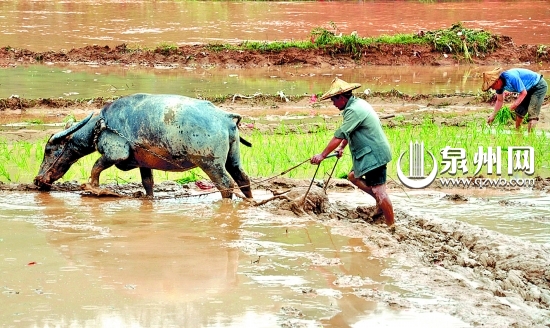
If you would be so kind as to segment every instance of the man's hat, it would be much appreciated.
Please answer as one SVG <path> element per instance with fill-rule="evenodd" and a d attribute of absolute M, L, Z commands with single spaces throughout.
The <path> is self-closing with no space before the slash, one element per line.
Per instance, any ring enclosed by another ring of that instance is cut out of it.
<path fill-rule="evenodd" d="M 501 68 L 497 68 L 493 70 L 486 72 L 483 73 L 483 78 L 482 91 L 486 91 L 491 88 L 492 85 L 499 79 L 500 75 L 502 72 Z"/>
<path fill-rule="evenodd" d="M 337 77 L 333 79 L 330 89 L 318 99 L 321 100 L 319 101 L 327 99 L 332 97 L 358 88 L 362 85 L 358 83 L 347 83 Z"/>

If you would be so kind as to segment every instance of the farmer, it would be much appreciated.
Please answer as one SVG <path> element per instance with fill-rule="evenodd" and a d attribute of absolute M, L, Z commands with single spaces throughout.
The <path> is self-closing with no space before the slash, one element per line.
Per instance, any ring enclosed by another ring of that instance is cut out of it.
<path fill-rule="evenodd" d="M 496 92 L 496 102 L 494 107 L 494 111 L 487 119 L 488 124 L 492 123 L 496 115 L 503 105 L 505 90 L 518 93 L 518 97 L 510 107 L 510 111 L 515 111 L 516 115 L 516 129 L 519 129 L 525 115 L 528 114 L 528 133 L 534 128 L 539 118 L 540 111 L 548 88 L 548 86 L 542 75 L 524 68 L 513 68 L 505 71 L 498 69 L 483 73 L 483 81 L 482 90 L 486 91 L 493 88 Z"/>
<path fill-rule="evenodd" d="M 349 144 L 353 162 L 352 170 L 348 175 L 348 179 L 355 185 L 370 195 L 375 199 L 379 210 L 384 215 L 386 224 L 391 227 L 394 223 L 394 213 L 392 203 L 386 191 L 386 164 L 391 161 L 392 157 L 389 143 L 383 131 L 379 118 L 371 105 L 364 100 L 353 96 L 352 91 L 362 85 L 355 83 L 348 83 L 336 77 L 332 82 L 330 89 L 319 99 L 324 100 L 330 98 L 335 106 L 340 110 L 343 116 L 343 123 L 335 132 L 332 138 L 322 153 L 313 156 L 309 161 L 313 164 L 318 164 L 335 150 L 340 158 L 345 147 Z"/>

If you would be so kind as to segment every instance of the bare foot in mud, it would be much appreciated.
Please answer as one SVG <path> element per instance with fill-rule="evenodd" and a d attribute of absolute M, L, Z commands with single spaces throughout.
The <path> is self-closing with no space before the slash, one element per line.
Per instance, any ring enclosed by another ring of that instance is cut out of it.
<path fill-rule="evenodd" d="M 355 210 L 361 219 L 368 223 L 375 224 L 382 224 L 383 221 L 389 228 L 394 227 L 394 222 L 388 223 L 382 211 L 379 207 L 375 206 L 358 206 Z"/>
<path fill-rule="evenodd" d="M 387 226 L 390 232 L 395 232 L 395 220 L 393 220 L 389 221 L 384 215 L 382 210 L 378 207 L 376 207 L 375 212 L 372 216 L 373 221 L 378 221 L 383 219 Z"/>

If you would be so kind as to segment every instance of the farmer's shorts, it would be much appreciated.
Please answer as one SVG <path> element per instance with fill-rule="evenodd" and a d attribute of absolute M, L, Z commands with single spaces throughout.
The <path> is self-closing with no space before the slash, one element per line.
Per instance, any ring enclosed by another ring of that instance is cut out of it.
<path fill-rule="evenodd" d="M 366 174 L 361 177 L 363 179 L 367 186 L 371 187 L 384 184 L 386 183 L 387 170 L 387 166 L 386 164 L 367 172 Z"/>
<path fill-rule="evenodd" d="M 517 116 L 521 118 L 525 117 L 526 114 L 528 114 L 528 121 L 534 120 L 538 121 L 540 112 L 548 87 L 547 83 L 541 74 L 539 82 L 527 91 L 527 95 L 519 106 L 515 110 Z"/>

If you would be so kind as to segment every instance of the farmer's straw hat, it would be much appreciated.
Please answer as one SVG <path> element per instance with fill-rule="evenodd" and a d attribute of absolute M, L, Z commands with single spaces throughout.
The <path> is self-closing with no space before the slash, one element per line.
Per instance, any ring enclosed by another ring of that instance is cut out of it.
<path fill-rule="evenodd" d="M 319 100 L 324 100 L 332 97 L 358 88 L 362 85 L 358 83 L 347 83 L 337 77 L 333 79 L 330 89 L 326 93 L 321 96 Z"/>
<path fill-rule="evenodd" d="M 495 70 L 489 71 L 483 73 L 483 78 L 482 91 L 486 91 L 491 88 L 492 85 L 497 81 L 500 76 L 502 72 L 501 68 L 496 68 Z"/>

